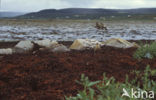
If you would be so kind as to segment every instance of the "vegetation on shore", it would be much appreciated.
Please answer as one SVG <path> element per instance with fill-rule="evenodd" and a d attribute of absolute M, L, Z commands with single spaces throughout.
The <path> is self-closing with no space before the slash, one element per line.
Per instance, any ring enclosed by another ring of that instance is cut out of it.
<path fill-rule="evenodd" d="M 135 71 L 131 73 L 137 76 L 134 79 L 130 80 L 127 74 L 125 82 L 121 83 L 117 82 L 114 77 L 108 78 L 104 73 L 103 78 L 103 80 L 99 81 L 97 81 L 93 82 L 89 81 L 88 77 L 87 77 L 83 74 L 82 73 L 80 81 L 77 81 L 77 83 L 82 85 L 84 87 L 82 91 L 79 91 L 77 95 L 74 97 L 65 97 L 66 100 L 137 100 L 135 99 L 139 98 L 139 100 L 144 100 L 146 97 L 148 100 L 152 100 L 152 93 L 151 95 L 151 99 L 145 91 L 156 91 L 156 82 L 149 78 L 156 74 L 156 70 L 151 70 L 149 64 L 143 72 L 139 71 Z M 131 95 L 132 89 L 138 91 L 137 98 L 136 98 Z M 126 90 L 130 97 L 122 95 L 125 90 Z M 144 93 L 140 95 L 141 91 L 144 91 Z M 153 95 L 154 97 L 154 94 Z"/>
<path fill-rule="evenodd" d="M 153 43 L 143 45 L 143 44 L 140 45 L 141 47 L 137 49 L 133 56 L 134 56 L 135 59 L 143 59 L 144 58 L 151 59 L 155 57 L 156 57 L 156 42 L 151 42 Z"/>

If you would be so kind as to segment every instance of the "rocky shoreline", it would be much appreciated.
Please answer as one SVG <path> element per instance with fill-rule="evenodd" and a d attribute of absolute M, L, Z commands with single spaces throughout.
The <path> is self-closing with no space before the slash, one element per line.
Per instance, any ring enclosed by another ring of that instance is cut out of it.
<path fill-rule="evenodd" d="M 0 41 L 0 49 L 5 48 L 11 48 L 15 46 L 19 41 Z M 58 43 L 62 44 L 68 47 L 70 47 L 71 44 L 72 46 L 73 41 L 58 41 Z M 147 43 L 145 42 L 149 43 L 155 40 L 128 40 L 129 42 L 133 42 L 140 43 L 138 42 Z"/>
<path fill-rule="evenodd" d="M 71 43 L 72 42 L 64 42 L 60 43 L 56 41 L 45 39 L 47 40 L 40 40 L 32 41 L 28 40 L 16 42 L 9 42 L 3 43 L 1 42 L 0 50 L 0 54 L 7 54 L 22 53 L 26 53 L 30 52 L 37 46 L 40 51 L 47 50 L 47 51 L 56 52 L 67 52 L 71 50 L 81 50 L 92 49 L 96 50 L 101 48 L 103 46 L 109 46 L 118 48 L 122 48 L 139 47 L 139 45 L 137 43 L 133 42 L 129 42 L 129 41 L 118 38 L 113 38 L 108 40 L 100 42 L 96 40 L 90 39 L 78 39 Z"/>

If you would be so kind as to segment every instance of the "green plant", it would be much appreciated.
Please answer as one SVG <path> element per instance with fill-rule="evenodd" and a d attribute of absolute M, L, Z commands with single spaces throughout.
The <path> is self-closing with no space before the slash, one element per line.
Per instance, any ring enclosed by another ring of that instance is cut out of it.
<path fill-rule="evenodd" d="M 76 81 L 76 82 L 84 87 L 84 90 L 83 91 L 79 91 L 79 94 L 78 92 L 77 97 L 68 97 L 70 98 L 65 97 L 66 99 L 67 100 L 94 100 L 95 90 L 91 88 L 93 86 L 99 83 L 100 81 L 91 82 L 88 77 L 87 77 L 83 74 L 82 73 L 80 81 Z"/>
<path fill-rule="evenodd" d="M 153 42 L 150 44 L 141 45 L 140 48 L 137 49 L 133 56 L 135 59 L 140 59 L 144 58 L 153 59 L 155 56 L 156 58 L 156 42 Z"/>
<path fill-rule="evenodd" d="M 134 71 L 137 77 L 134 79 L 130 81 L 127 74 L 125 81 L 126 82 L 120 83 L 114 80 L 116 79 L 112 77 L 111 78 L 107 78 L 105 74 L 103 76 L 103 80 L 99 81 L 92 82 L 90 81 L 89 80 L 87 76 L 86 78 L 84 74 L 81 75 L 81 80 L 76 82 L 78 83 L 84 86 L 84 90 L 78 92 L 78 94 L 74 97 L 65 97 L 66 100 L 137 100 L 136 98 L 122 97 L 122 95 L 125 88 L 128 94 L 131 94 L 131 89 L 133 88 L 135 90 L 141 90 L 152 91 L 156 91 L 156 82 L 153 82 L 155 81 L 149 79 L 150 76 L 153 75 L 152 70 L 151 71 L 149 64 L 143 72 L 138 71 Z M 139 83 L 138 80 L 139 80 L 141 75 L 142 75 L 141 81 Z M 139 100 L 144 100 L 143 98 L 139 98 Z M 153 100 L 151 99 L 146 99 L 149 100 Z M 94 85 L 94 89 L 93 87 Z"/>

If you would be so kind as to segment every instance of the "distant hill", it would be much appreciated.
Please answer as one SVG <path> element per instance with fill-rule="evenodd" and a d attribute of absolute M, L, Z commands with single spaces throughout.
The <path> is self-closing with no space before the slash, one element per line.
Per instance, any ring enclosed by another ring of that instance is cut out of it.
<path fill-rule="evenodd" d="M 0 11 L 0 18 L 9 17 L 14 17 L 19 16 L 24 14 L 26 13 L 18 12 L 10 12 L 4 11 Z"/>
<path fill-rule="evenodd" d="M 139 9 L 129 9 L 123 10 L 119 10 L 117 11 L 121 13 L 122 12 L 132 14 L 156 14 L 156 8 L 141 8 Z"/>
<path fill-rule="evenodd" d="M 30 13 L 20 16 L 16 17 L 18 18 L 22 18 L 35 19 L 65 19 L 63 18 L 68 19 L 92 19 L 107 18 L 112 17 L 112 18 L 116 17 L 120 17 L 121 18 L 129 16 L 130 17 L 132 15 L 136 17 L 138 15 L 142 15 L 142 18 L 151 16 L 152 17 L 156 15 L 156 8 L 148 8 L 132 9 L 97 9 L 81 8 L 69 8 L 67 9 L 59 9 L 61 10 L 53 9 L 48 9 L 42 10 L 38 12 L 34 12 Z"/>

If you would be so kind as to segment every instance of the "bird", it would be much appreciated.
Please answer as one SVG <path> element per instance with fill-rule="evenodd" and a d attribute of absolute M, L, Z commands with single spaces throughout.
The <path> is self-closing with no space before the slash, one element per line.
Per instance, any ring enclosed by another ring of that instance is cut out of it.
<path fill-rule="evenodd" d="M 108 30 L 106 26 L 105 27 L 103 23 L 100 23 L 96 22 L 96 24 L 95 28 L 99 29 L 100 30 L 106 30 L 107 31 Z"/>

